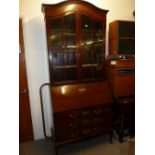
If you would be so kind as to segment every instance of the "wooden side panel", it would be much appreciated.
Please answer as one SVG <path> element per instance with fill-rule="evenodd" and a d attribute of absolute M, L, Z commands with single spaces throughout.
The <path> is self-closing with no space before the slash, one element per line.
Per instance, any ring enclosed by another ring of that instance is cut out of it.
<path fill-rule="evenodd" d="M 113 39 L 117 38 L 117 34 L 118 36 L 117 31 L 117 26 L 118 28 L 117 24 L 118 25 L 117 21 L 115 21 L 109 24 L 109 38 L 111 39 Z"/>

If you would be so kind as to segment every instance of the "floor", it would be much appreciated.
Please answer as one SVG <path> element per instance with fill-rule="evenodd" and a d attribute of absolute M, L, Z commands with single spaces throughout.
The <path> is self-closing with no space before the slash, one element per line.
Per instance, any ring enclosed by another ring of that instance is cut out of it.
<path fill-rule="evenodd" d="M 83 141 L 65 145 L 60 147 L 59 150 L 59 155 L 128 155 L 128 138 L 125 138 L 124 142 L 123 143 L 119 143 L 116 137 L 113 138 L 113 142 L 111 145 L 109 142 L 109 136 L 105 135 L 104 136 L 100 136 L 95 138 Z M 39 140 L 23 143 L 22 142 L 19 146 L 19 155 L 54 155 L 54 151 L 52 142 L 48 139 L 41 139 L 43 140 Z"/>

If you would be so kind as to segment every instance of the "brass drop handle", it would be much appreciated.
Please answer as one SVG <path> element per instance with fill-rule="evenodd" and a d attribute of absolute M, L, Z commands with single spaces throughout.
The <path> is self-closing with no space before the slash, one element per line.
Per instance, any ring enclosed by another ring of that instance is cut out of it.
<path fill-rule="evenodd" d="M 91 112 L 89 111 L 84 111 L 83 110 L 82 115 L 84 115 L 84 116 L 89 114 Z"/>
<path fill-rule="evenodd" d="M 69 134 L 74 138 L 78 136 L 78 132 L 76 132 L 74 133 Z"/>
<path fill-rule="evenodd" d="M 69 114 L 70 117 L 74 119 L 78 116 L 77 115 L 76 113 L 72 114 Z"/>
<path fill-rule="evenodd" d="M 77 127 L 78 122 L 77 124 L 77 122 L 73 123 L 75 124 L 71 123 L 68 125 L 73 128 Z"/>
<path fill-rule="evenodd" d="M 90 131 L 90 129 L 86 129 L 81 132 L 84 134 L 88 134 Z"/>
<path fill-rule="evenodd" d="M 101 113 L 101 109 L 98 109 L 94 110 L 94 113 L 98 114 Z"/>
<path fill-rule="evenodd" d="M 84 93 L 86 90 L 86 88 L 80 88 L 77 90 L 81 93 Z"/>
<path fill-rule="evenodd" d="M 81 121 L 82 123 L 83 124 L 89 124 L 91 120 L 85 120 Z"/>

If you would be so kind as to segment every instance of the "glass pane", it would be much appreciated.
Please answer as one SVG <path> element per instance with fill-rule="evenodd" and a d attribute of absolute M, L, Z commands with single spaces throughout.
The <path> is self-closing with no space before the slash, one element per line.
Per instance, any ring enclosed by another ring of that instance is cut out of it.
<path fill-rule="evenodd" d="M 65 80 L 65 70 L 62 68 L 57 68 L 59 69 L 54 69 L 53 73 L 54 72 L 52 79 L 54 82 L 61 81 Z"/>
<path fill-rule="evenodd" d="M 119 24 L 118 29 L 118 35 L 121 37 L 130 37 L 135 38 L 135 23 L 133 22 L 127 22 L 121 21 L 117 24 Z"/>
<path fill-rule="evenodd" d="M 51 28 L 54 30 L 58 30 L 59 32 L 62 28 L 62 19 L 60 18 L 56 19 L 55 19 L 51 21 Z"/>
<path fill-rule="evenodd" d="M 94 22 L 94 43 L 93 58 L 93 63 L 97 63 L 98 64 L 102 63 L 102 59 L 103 45 L 103 36 L 102 23 L 100 22 Z"/>
<path fill-rule="evenodd" d="M 83 56 L 83 64 L 90 64 L 91 62 L 91 52 L 89 50 L 85 49 L 85 52 L 84 50 L 82 54 Z"/>
<path fill-rule="evenodd" d="M 85 80 L 89 80 L 92 79 L 92 68 L 90 67 L 83 67 L 82 70 L 82 76 L 84 77 L 81 77 Z"/>
<path fill-rule="evenodd" d="M 77 74 L 76 76 L 77 72 L 76 68 L 70 68 L 68 69 L 67 70 L 67 79 L 72 81 L 77 79 Z"/>
<path fill-rule="evenodd" d="M 67 65 L 76 65 L 76 61 L 75 52 L 68 52 L 67 54 L 66 52 L 67 59 L 66 57 L 67 63 Z"/>
<path fill-rule="evenodd" d="M 55 52 L 51 55 L 53 55 L 53 63 L 54 67 L 56 64 L 57 66 L 60 65 L 65 65 L 63 66 L 68 65 L 76 65 L 76 61 L 75 52 L 66 52 L 65 54 L 61 52 Z M 66 62 L 65 64 L 64 57 L 66 57 Z"/>
<path fill-rule="evenodd" d="M 95 45 L 94 43 L 93 57 L 93 63 L 98 64 L 102 63 L 103 59 L 102 61 L 102 54 L 103 50 L 102 52 L 102 46 L 101 45 L 96 43 Z"/>
<path fill-rule="evenodd" d="M 65 26 L 65 29 L 70 31 L 71 30 L 75 31 L 75 24 L 76 26 L 75 18 L 75 14 L 71 14 L 64 17 Z"/>
<path fill-rule="evenodd" d="M 98 78 L 102 78 L 103 76 L 103 69 L 101 65 L 99 67 L 99 65 L 93 68 L 94 78 L 95 79 L 96 78 L 97 79 Z"/>
<path fill-rule="evenodd" d="M 119 54 L 134 54 L 135 52 L 135 40 L 133 39 L 119 39 L 118 42 L 119 40 L 118 47 Z"/>
<path fill-rule="evenodd" d="M 77 78 L 77 70 L 76 66 L 77 68 L 76 59 L 76 27 L 75 14 L 71 14 L 64 17 L 64 43 L 65 59 L 65 63 L 67 68 L 66 71 L 66 80 L 70 80 L 70 81 L 78 79 Z"/>
<path fill-rule="evenodd" d="M 82 22 L 81 20 L 82 24 L 82 31 L 81 29 L 82 33 L 82 43 L 85 45 L 89 45 L 89 47 L 92 43 L 93 36 L 91 35 L 93 35 L 92 32 L 92 25 L 93 27 L 92 23 L 93 25 L 91 18 L 90 18 L 86 16 L 82 16 Z"/>
<path fill-rule="evenodd" d="M 64 53 L 57 52 L 53 52 L 52 56 L 53 54 L 53 65 L 56 66 L 60 65 L 64 65 Z"/>
<path fill-rule="evenodd" d="M 52 60 L 53 68 L 53 77 L 50 77 L 54 79 L 55 83 L 58 82 L 65 82 L 78 79 L 77 78 L 77 73 L 76 54 L 76 29 L 75 14 L 70 14 L 72 15 L 68 15 L 62 18 L 52 20 L 51 23 L 51 34 L 50 38 L 51 42 Z"/>
<path fill-rule="evenodd" d="M 95 21 L 92 19 L 86 16 L 82 16 L 82 21 L 81 19 L 82 25 L 81 23 L 82 29 L 81 31 L 82 35 L 81 51 L 82 53 L 82 72 L 84 80 L 88 80 L 89 79 L 94 80 L 101 79 L 103 75 L 103 65 L 104 57 L 103 59 L 104 54 L 103 45 L 103 35 L 104 37 L 103 31 L 103 27 L 102 22 Z"/>
<path fill-rule="evenodd" d="M 54 51 L 55 52 L 59 51 L 61 49 L 62 51 L 63 40 L 62 35 L 63 31 L 62 27 L 63 27 L 62 19 L 60 18 L 61 19 L 56 19 L 51 21 L 51 37 L 50 35 L 51 43 L 52 47 Z"/>
<path fill-rule="evenodd" d="M 93 41 L 93 20 L 92 22 L 91 18 L 88 17 L 83 15 L 82 18 L 81 22 L 82 24 L 82 31 L 81 29 L 82 36 L 81 41 L 82 39 L 81 43 L 82 53 L 82 63 L 84 64 L 88 64 L 92 63 L 92 57 Z"/>
<path fill-rule="evenodd" d="M 88 32 L 92 30 L 92 22 L 91 18 L 87 17 L 89 16 L 82 15 L 82 22 L 81 20 L 82 24 L 82 32 Z"/>
<path fill-rule="evenodd" d="M 64 39 L 67 51 L 68 50 L 75 50 L 76 48 L 76 34 L 75 36 L 76 32 L 76 28 L 75 24 L 76 26 L 75 19 L 75 14 L 72 14 L 64 17 L 65 29 L 64 35 L 65 39 Z"/>
<path fill-rule="evenodd" d="M 101 22 L 94 22 L 94 40 L 98 42 L 102 42 L 103 40 L 102 41 L 103 37 L 103 33 L 102 24 Z"/>

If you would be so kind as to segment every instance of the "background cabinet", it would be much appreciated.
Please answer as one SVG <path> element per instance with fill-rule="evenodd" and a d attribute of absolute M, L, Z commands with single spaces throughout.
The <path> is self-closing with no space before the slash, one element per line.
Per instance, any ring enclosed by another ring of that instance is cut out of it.
<path fill-rule="evenodd" d="M 56 145 L 81 139 L 105 133 L 112 134 L 112 102 L 113 102 L 109 87 L 105 79 L 105 39 L 106 17 L 107 10 L 100 9 L 89 3 L 84 1 L 75 0 L 73 1 L 67 1 L 52 5 L 42 4 L 42 11 L 45 15 L 45 19 L 47 36 L 48 53 L 51 85 L 51 92 L 53 112 L 53 118 L 54 126 L 53 130 L 54 141 Z"/>
<path fill-rule="evenodd" d="M 109 25 L 109 59 L 107 62 L 107 77 L 114 100 L 114 130 L 118 133 L 119 137 L 119 141 L 122 142 L 124 137 L 126 128 L 129 132 L 127 133 L 134 136 L 135 120 L 135 67 L 135 56 L 134 58 L 135 52 L 135 22 L 133 21 L 129 21 L 117 20 L 112 22 Z"/>
<path fill-rule="evenodd" d="M 135 52 L 135 22 L 133 21 L 125 21 L 118 20 L 111 22 L 109 25 L 109 53 L 110 55 L 125 56 L 134 56 Z"/>

